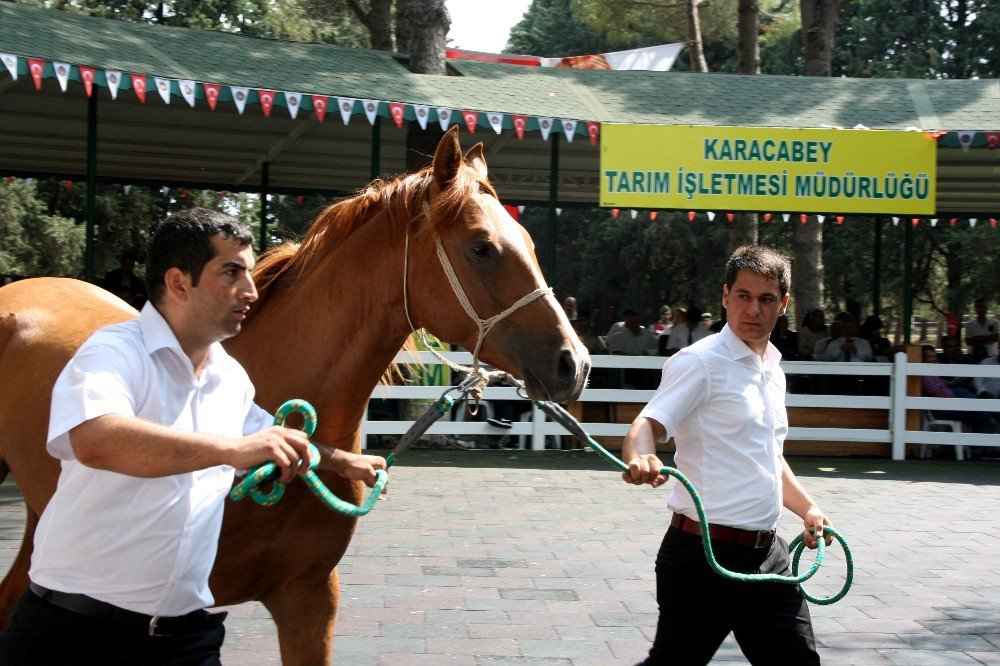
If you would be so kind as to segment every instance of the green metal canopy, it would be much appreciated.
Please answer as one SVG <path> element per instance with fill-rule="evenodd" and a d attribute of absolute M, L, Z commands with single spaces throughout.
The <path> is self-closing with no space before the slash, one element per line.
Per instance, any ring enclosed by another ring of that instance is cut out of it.
<path fill-rule="evenodd" d="M 0 2 L 0 54 L 16 57 L 17 80 L 0 65 L 0 175 L 49 176 L 78 179 L 87 175 L 88 112 L 96 132 L 96 176 L 102 180 L 161 183 L 234 190 L 258 190 L 265 175 L 270 191 L 352 191 L 369 180 L 373 152 L 378 155 L 377 173 L 394 174 L 404 169 L 405 129 L 393 123 L 391 103 L 402 103 L 405 121 L 415 122 L 419 107 L 426 106 L 434 124 L 439 109 L 451 110 L 451 123 L 463 125 L 462 111 L 478 112 L 473 136 L 462 135 L 463 144 L 484 140 L 493 183 L 506 201 L 517 203 L 551 200 L 550 165 L 553 136 L 559 136 L 557 199 L 561 202 L 597 203 L 599 147 L 590 143 L 587 123 L 616 123 L 809 128 L 866 126 L 873 129 L 978 130 L 966 151 L 953 133 L 938 141 L 938 214 L 1000 214 L 1000 150 L 987 149 L 985 131 L 1000 129 L 1000 81 L 988 80 L 849 79 L 556 69 L 450 60 L 448 76 L 415 75 L 406 70 L 405 57 L 386 52 L 246 37 L 225 33 L 145 25 Z M 149 76 L 144 104 L 131 87 L 130 74 Z M 88 100 L 80 66 L 94 68 L 94 99 Z M 206 103 L 204 83 L 221 85 L 215 111 Z M 111 100 L 107 72 L 122 72 L 116 100 Z M 29 58 L 44 62 L 39 91 L 31 75 Z M 247 88 L 245 110 L 237 111 L 232 88 Z M 367 120 L 362 99 L 375 103 L 377 132 Z M 326 97 L 330 107 L 320 123 L 313 96 Z M 261 91 L 275 92 L 269 117 L 264 117 Z M 351 101 L 349 124 L 342 121 L 337 98 Z M 170 91 L 166 103 L 157 92 L 153 76 L 164 80 Z M 68 66 L 65 93 L 56 75 L 57 62 Z M 500 135 L 491 127 L 490 114 L 503 114 Z M 524 118 L 524 138 L 516 136 L 514 115 Z M 193 107 L 180 94 L 186 84 L 194 94 Z M 297 117 L 290 116 L 290 100 L 297 101 Z M 552 132 L 544 139 L 543 124 Z"/>

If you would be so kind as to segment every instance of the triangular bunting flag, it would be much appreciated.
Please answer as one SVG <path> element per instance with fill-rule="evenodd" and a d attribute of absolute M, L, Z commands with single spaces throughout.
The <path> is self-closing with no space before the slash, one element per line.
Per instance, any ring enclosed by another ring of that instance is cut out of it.
<path fill-rule="evenodd" d="M 462 110 L 462 117 L 465 123 L 467 128 L 470 133 L 474 133 L 475 129 L 478 119 L 478 112 L 466 110 Z"/>
<path fill-rule="evenodd" d="M 938 220 L 938 218 L 931 218 L 930 221 L 932 227 L 936 227 Z"/>
<path fill-rule="evenodd" d="M 509 205 L 504 204 L 503 207 L 505 211 L 514 221 L 518 221 L 520 213 L 517 206 Z"/>
<path fill-rule="evenodd" d="M 800 222 L 803 224 L 807 223 L 808 218 L 808 214 L 800 214 Z"/>
<path fill-rule="evenodd" d="M 782 215 L 783 221 L 787 223 L 788 222 L 789 222 L 791 215 L 787 213 L 783 214 Z"/>
<path fill-rule="evenodd" d="M 82 82 L 84 84 L 87 97 L 91 97 L 92 96 L 95 73 L 95 69 L 93 67 L 79 66 L 78 68 Z"/>
<path fill-rule="evenodd" d="M 302 94 L 295 92 L 284 92 L 285 99 L 289 114 L 292 119 L 296 119 L 299 110 L 301 105 L 301 100 Z"/>
<path fill-rule="evenodd" d="M 538 120 L 539 129 L 542 135 L 543 140 L 547 141 L 551 130 L 552 126 L 553 119 L 548 117 L 539 117 Z"/>
<path fill-rule="evenodd" d="M 230 86 L 233 99 L 239 114 L 243 114 L 250 90 L 246 87 L 236 87 Z"/>
<path fill-rule="evenodd" d="M 517 207 L 519 214 L 523 213 L 525 209 L 525 206 L 523 205 L 518 205 Z"/>
<path fill-rule="evenodd" d="M 258 89 L 258 94 L 259 102 L 262 108 L 265 117 L 269 117 L 275 101 L 275 92 L 271 90 Z"/>
<path fill-rule="evenodd" d="M 731 213 L 726 213 L 727 222 L 731 223 L 733 222 L 735 218 L 735 214 Z"/>
<path fill-rule="evenodd" d="M 638 214 L 638 211 L 634 209 L 631 209 L 630 212 L 631 219 L 636 219 Z"/>
<path fill-rule="evenodd" d="M 770 222 L 772 218 L 772 214 L 770 213 L 764 213 L 763 218 L 764 222 Z"/>
<path fill-rule="evenodd" d="M 221 85 L 218 84 L 202 83 L 204 94 L 208 104 L 211 110 L 215 110 L 221 90 Z"/>
<path fill-rule="evenodd" d="M 502 133 L 503 119 L 504 117 L 502 113 L 498 113 L 494 112 L 487 115 L 487 118 L 490 125 L 498 135 Z"/>
<path fill-rule="evenodd" d="M 987 147 L 991 150 L 997 148 L 998 145 L 1000 145 L 1000 132 L 985 132 L 984 134 L 986 142 Z"/>
<path fill-rule="evenodd" d="M 562 124 L 563 130 L 568 142 L 572 142 L 576 127 L 577 121 L 570 119 L 562 119 Z"/>
<path fill-rule="evenodd" d="M 341 114 L 343 122 L 345 125 L 349 124 L 353 111 L 354 105 L 356 100 L 353 98 L 345 98 L 337 97 L 338 108 Z"/>
<path fill-rule="evenodd" d="M 401 128 L 403 124 L 404 120 L 405 105 L 403 103 L 395 102 L 388 103 L 390 114 L 396 125 Z"/>
<path fill-rule="evenodd" d="M 976 224 L 977 224 L 978 220 L 977 218 L 971 218 L 967 221 L 969 221 L 970 228 L 975 228 Z"/>
<path fill-rule="evenodd" d="M 564 209 L 556 207 L 558 208 L 555 208 L 556 216 L 561 216 L 562 210 Z M 633 211 L 633 218 L 635 217 L 634 213 L 637 211 Z"/>
<path fill-rule="evenodd" d="M 365 114 L 371 125 L 374 125 L 377 117 L 379 106 L 379 101 L 371 99 L 362 99 L 361 101 Z"/>
<path fill-rule="evenodd" d="M 312 99 L 313 109 L 318 121 L 322 123 L 324 120 L 328 105 L 328 98 L 325 96 L 312 95 Z"/>
<path fill-rule="evenodd" d="M 192 108 L 195 106 L 196 84 L 193 80 L 178 80 L 178 85 L 183 98 Z"/>
<path fill-rule="evenodd" d="M 35 84 L 36 90 L 41 90 L 43 72 L 44 74 L 45 61 L 38 59 L 32 59 L 28 58 L 30 73 Z"/>
<path fill-rule="evenodd" d="M 696 212 L 694 211 L 688 211 L 687 215 L 689 220 L 689 221 L 693 222 L 694 221 L 696 216 Z"/>
<path fill-rule="evenodd" d="M 18 59 L 16 55 L 8 53 L 0 53 L 0 59 L 3 63 L 14 81 L 18 80 L 18 74 L 17 69 Z"/>
<path fill-rule="evenodd" d="M 53 61 L 53 67 L 62 92 L 66 92 L 69 74 L 70 74 L 70 65 L 66 63 Z"/>
<path fill-rule="evenodd" d="M 447 131 L 451 123 L 452 109 L 448 108 L 437 108 L 437 117 L 442 131 Z"/>
<path fill-rule="evenodd" d="M 714 221 L 716 214 L 715 212 L 711 211 L 707 211 L 706 214 L 707 217 L 710 222 Z"/>
<path fill-rule="evenodd" d="M 523 137 L 526 126 L 527 121 L 527 117 L 523 115 L 512 115 L 512 122 L 517 136 L 519 140 L 524 138 Z"/>
<path fill-rule="evenodd" d="M 996 229 L 997 225 L 997 219 L 993 218 L 989 218 L 991 219 L 989 220 L 991 228 Z M 26 179 L 26 183 L 27 181 L 29 179 Z"/>
<path fill-rule="evenodd" d="M 949 222 L 949 226 L 954 227 L 957 223 L 957 218 L 950 218 Z"/>
<path fill-rule="evenodd" d="M 24 178 L 23 180 L 26 185 L 31 186 L 34 184 L 35 180 L 34 178 Z"/>
<path fill-rule="evenodd" d="M 895 216 L 894 216 L 891 218 L 894 226 L 898 226 L 898 225 L 900 218 Z"/>
<path fill-rule="evenodd" d="M 429 117 L 429 107 L 425 105 L 410 105 L 413 109 L 418 123 L 421 129 L 426 129 L 427 122 Z"/>
<path fill-rule="evenodd" d="M 130 74 L 130 78 L 133 90 L 140 102 L 145 103 L 146 99 L 147 85 L 147 77 L 144 75 Z"/>
<path fill-rule="evenodd" d="M 67 191 L 71 191 L 73 187 L 73 181 L 69 180 L 65 181 L 65 186 Z"/>
<path fill-rule="evenodd" d="M 182 198 L 188 198 L 190 192 L 188 188 L 182 188 L 181 193 Z"/>
<path fill-rule="evenodd" d="M 654 220 L 656 219 L 658 215 L 658 211 L 654 210 L 650 211 L 650 220 Z"/>
<path fill-rule="evenodd" d="M 124 192 L 127 196 L 128 195 L 132 187 L 130 184 L 128 185 L 123 186 Z"/>
<path fill-rule="evenodd" d="M 298 204 L 302 204 L 304 200 L 304 195 L 297 195 L 296 199 Z"/>
<path fill-rule="evenodd" d="M 816 215 L 817 221 L 822 225 L 825 220 L 825 215 Z"/>
<path fill-rule="evenodd" d="M 846 216 L 841 215 L 836 216 L 837 225 L 841 225 L 844 223 L 845 217 Z"/>
<path fill-rule="evenodd" d="M 915 218 L 917 217 L 911 219 L 911 223 L 913 227 L 917 227 L 919 223 L 919 218 Z"/>
<path fill-rule="evenodd" d="M 612 218 L 615 219 L 618 217 L 619 213 L 620 212 L 618 208 L 612 208 L 611 211 Z"/>
<path fill-rule="evenodd" d="M 600 130 L 600 123 L 596 122 L 586 122 L 586 126 L 591 145 L 596 145 L 598 138 Z"/>
<path fill-rule="evenodd" d="M 155 86 L 165 104 L 169 104 L 170 98 L 170 81 L 171 80 L 159 77 L 154 77 Z"/>
<path fill-rule="evenodd" d="M 118 91 L 122 78 L 122 74 L 120 71 L 112 70 L 106 70 L 105 74 L 110 94 L 113 100 L 116 100 Z"/>
<path fill-rule="evenodd" d="M 958 134 L 959 142 L 963 152 L 967 152 L 973 141 L 975 137 L 976 133 L 975 131 L 959 131 Z"/>

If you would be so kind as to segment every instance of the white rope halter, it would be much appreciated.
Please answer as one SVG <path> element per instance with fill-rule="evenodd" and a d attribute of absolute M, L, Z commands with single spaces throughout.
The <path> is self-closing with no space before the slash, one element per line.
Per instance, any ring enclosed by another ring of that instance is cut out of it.
<path fill-rule="evenodd" d="M 425 346 L 440 360 L 454 370 L 467 373 L 472 381 L 466 380 L 462 386 L 468 385 L 468 391 L 474 398 L 476 411 L 470 410 L 472 414 L 476 413 L 484 388 L 494 379 L 506 376 L 506 372 L 499 370 L 488 371 L 481 368 L 479 361 L 479 353 L 485 337 L 495 325 L 522 307 L 545 295 L 551 295 L 554 291 L 549 287 L 540 287 L 519 299 L 512 305 L 500 313 L 484 319 L 479 316 L 464 290 L 456 274 L 439 237 L 435 236 L 436 253 L 455 295 L 465 311 L 477 326 L 477 338 L 473 354 L 473 365 L 469 367 L 456 363 L 445 358 L 432 347 L 421 329 Z M 408 268 L 410 220 L 408 219 L 405 238 L 403 280 L 404 309 L 411 332 L 416 333 L 416 329 L 411 319 L 408 298 Z M 424 201 L 422 215 L 431 218 L 428 203 Z"/>

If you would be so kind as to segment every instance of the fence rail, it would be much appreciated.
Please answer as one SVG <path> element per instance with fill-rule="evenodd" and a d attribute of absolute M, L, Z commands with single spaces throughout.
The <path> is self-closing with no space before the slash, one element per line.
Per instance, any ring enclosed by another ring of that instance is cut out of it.
<path fill-rule="evenodd" d="M 889 410 L 885 429 L 790 427 L 787 438 L 791 440 L 890 443 L 893 460 L 904 460 L 907 443 L 958 446 L 1000 446 L 1000 434 L 934 432 L 907 429 L 907 410 L 981 411 L 1000 415 L 1000 399 L 932 398 L 907 395 L 908 378 L 925 376 L 1000 377 L 1000 366 L 926 364 L 909 362 L 905 353 L 899 352 L 890 363 L 782 362 L 785 375 L 818 375 L 888 377 L 889 396 L 820 395 L 789 393 L 786 397 L 787 407 Z M 544 450 L 546 436 L 568 436 L 568 432 L 559 425 L 546 420 L 544 413 L 532 404 L 529 419 L 512 423 L 510 428 L 500 428 L 482 421 L 440 420 L 428 430 L 428 434 L 516 436 L 525 438 L 532 450 Z M 447 386 L 377 386 L 371 397 L 376 399 L 432 401 L 438 398 Z M 585 389 L 579 399 L 583 402 L 618 403 L 647 403 L 653 394 L 652 390 L 622 389 Z M 660 370 L 664 362 L 662 357 L 602 355 L 591 357 L 595 368 Z M 367 415 L 362 427 L 362 447 L 370 435 L 402 435 L 413 425 L 411 421 L 389 420 L 368 420 Z M 630 426 L 624 423 L 589 422 L 581 424 L 592 436 L 624 436 Z M 401 352 L 396 358 L 396 363 L 434 365 L 442 363 L 430 352 Z M 521 400 L 514 388 L 490 386 L 484 393 L 484 401 Z M 454 363 L 471 364 L 471 354 L 464 352 L 450 352 L 443 355 Z"/>

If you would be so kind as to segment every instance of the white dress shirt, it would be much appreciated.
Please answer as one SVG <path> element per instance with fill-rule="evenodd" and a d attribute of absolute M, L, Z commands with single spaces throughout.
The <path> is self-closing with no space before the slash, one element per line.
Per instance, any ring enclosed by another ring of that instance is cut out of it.
<path fill-rule="evenodd" d="M 820 357 L 814 360 L 828 361 L 851 362 L 866 362 L 874 360 L 874 355 L 871 348 L 870 343 L 862 338 L 854 337 L 850 338 L 840 337 L 827 342 L 824 351 Z M 840 347 L 849 341 L 853 343 L 857 351 L 848 357 L 848 353 Z"/>
<path fill-rule="evenodd" d="M 779 365 L 781 355 L 770 342 L 762 360 L 726 325 L 719 334 L 707 337 L 679 351 L 664 364 L 661 383 L 653 398 L 640 414 L 661 423 L 667 432 L 662 441 L 673 435 L 676 445 L 675 464 L 688 477 L 700 494 L 710 522 L 749 530 L 769 530 L 776 526 L 782 507 L 782 450 L 788 428 L 785 406 L 785 376 Z M 669 508 L 694 520 L 698 518 L 692 499 L 684 487 L 676 483 L 669 497 Z"/>
<path fill-rule="evenodd" d="M 992 318 L 987 318 L 984 324 L 979 323 L 978 318 L 973 318 L 965 323 L 965 338 L 974 336 L 989 335 L 1000 332 L 1000 321 Z M 987 356 L 997 356 L 1000 343 L 995 342 L 985 345 L 987 350 Z"/>
<path fill-rule="evenodd" d="M 977 394 L 985 392 L 991 393 L 995 396 L 1000 396 L 1000 377 L 975 377 L 973 380 L 973 385 Z M 980 361 L 979 365 L 999 365 L 1000 361 L 997 356 L 994 356 Z"/>
<path fill-rule="evenodd" d="M 640 326 L 638 333 L 633 333 L 629 328 L 622 326 L 614 331 L 607 339 L 607 346 L 610 353 L 629 355 L 645 355 L 649 349 L 655 354 L 657 343 L 657 337 L 650 330 Z"/>
<path fill-rule="evenodd" d="M 83 594 L 129 610 L 152 615 L 177 616 L 214 604 L 207 582 L 216 554 L 224 501 L 233 479 L 234 468 L 223 466 L 158 478 L 140 478 L 84 466 L 76 459 L 67 433 L 82 422 L 107 414 L 137 417 L 179 429 L 236 438 L 271 426 L 271 416 L 253 403 L 254 389 L 244 369 L 216 343 L 199 378 L 195 378 L 192 365 L 166 321 L 150 302 L 136 319 L 103 328 L 86 341 L 59 376 L 53 390 L 47 450 L 62 461 L 58 485 L 37 526 L 30 580 L 53 590 Z"/>

